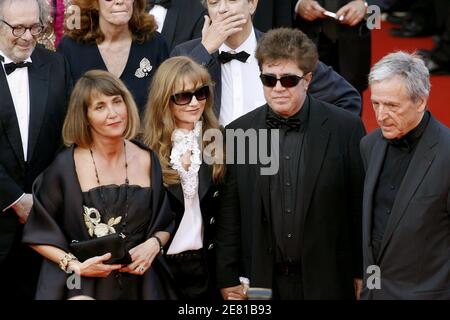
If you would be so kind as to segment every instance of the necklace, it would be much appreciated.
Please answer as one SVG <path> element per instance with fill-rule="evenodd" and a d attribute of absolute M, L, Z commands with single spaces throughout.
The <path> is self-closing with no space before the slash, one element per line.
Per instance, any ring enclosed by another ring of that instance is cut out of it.
<path fill-rule="evenodd" d="M 127 152 L 126 143 L 124 139 L 124 149 L 125 167 L 125 171 L 126 175 L 125 180 L 126 191 L 125 204 L 125 213 L 124 218 L 122 221 L 122 231 L 120 235 L 124 238 L 125 238 L 125 234 L 126 222 L 128 214 L 128 188 L 129 184 L 128 171 Z M 98 171 L 94 157 L 94 155 L 92 149 L 93 148 L 89 148 L 90 153 L 92 161 L 94 166 L 97 182 L 99 186 L 100 196 L 102 201 L 103 209 L 108 217 L 108 213 L 106 207 L 106 202 L 103 190 L 103 186 L 100 181 Z M 109 219 L 113 219 L 114 222 L 114 218 Z"/>

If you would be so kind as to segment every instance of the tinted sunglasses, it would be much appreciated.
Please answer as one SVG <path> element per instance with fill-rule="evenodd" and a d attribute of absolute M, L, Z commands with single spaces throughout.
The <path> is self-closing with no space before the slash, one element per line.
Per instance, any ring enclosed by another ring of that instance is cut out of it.
<path fill-rule="evenodd" d="M 193 96 L 195 96 L 198 101 L 206 100 L 209 96 L 210 92 L 209 90 L 209 86 L 204 86 L 194 91 L 196 92 L 183 92 L 177 93 L 171 96 L 171 101 L 177 105 L 183 106 L 188 104 L 191 103 Z"/>
<path fill-rule="evenodd" d="M 281 85 L 286 88 L 288 88 L 295 87 L 300 81 L 302 79 L 306 76 L 305 75 L 301 76 L 302 77 L 295 75 L 288 75 L 277 78 L 275 76 L 264 74 L 260 74 L 260 78 L 264 86 L 271 87 L 275 87 L 278 81 L 280 81 Z"/>

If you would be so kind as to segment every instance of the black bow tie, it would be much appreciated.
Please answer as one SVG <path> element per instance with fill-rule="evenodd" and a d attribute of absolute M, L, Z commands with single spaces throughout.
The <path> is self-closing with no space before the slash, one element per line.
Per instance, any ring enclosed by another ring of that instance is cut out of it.
<path fill-rule="evenodd" d="M 223 51 L 219 54 L 218 58 L 221 63 L 227 63 L 232 60 L 234 59 L 238 60 L 242 62 L 246 62 L 250 54 L 244 51 L 238 52 L 240 53 L 235 53 L 235 54 Z"/>
<path fill-rule="evenodd" d="M 24 62 L 16 63 L 12 62 L 10 63 L 4 64 L 4 68 L 5 68 L 6 75 L 8 75 L 15 71 L 18 68 L 23 68 L 31 66 L 33 64 L 30 62 Z"/>
<path fill-rule="evenodd" d="M 299 131 L 299 130 L 301 126 L 301 120 L 297 118 L 284 118 L 275 114 L 271 113 L 273 112 L 268 112 L 266 116 L 266 124 L 269 129 L 282 129 L 286 127 L 287 131 L 292 130 Z"/>
<path fill-rule="evenodd" d="M 155 5 L 159 5 L 167 9 L 169 9 L 171 5 L 171 0 L 149 0 L 150 7 L 150 11 L 154 6 Z"/>

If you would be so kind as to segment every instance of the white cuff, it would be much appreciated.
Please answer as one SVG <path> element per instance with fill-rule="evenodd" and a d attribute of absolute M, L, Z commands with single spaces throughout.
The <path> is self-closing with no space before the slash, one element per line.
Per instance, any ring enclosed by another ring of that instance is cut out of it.
<path fill-rule="evenodd" d="M 297 14 L 298 8 L 300 4 L 302 1 L 303 0 L 298 0 L 295 6 L 294 12 L 296 13 L 294 14 Z"/>
<path fill-rule="evenodd" d="M 18 199 L 9 206 L 5 208 L 2 212 L 4 212 L 12 207 L 20 201 L 25 195 L 25 193 L 23 193 Z"/>

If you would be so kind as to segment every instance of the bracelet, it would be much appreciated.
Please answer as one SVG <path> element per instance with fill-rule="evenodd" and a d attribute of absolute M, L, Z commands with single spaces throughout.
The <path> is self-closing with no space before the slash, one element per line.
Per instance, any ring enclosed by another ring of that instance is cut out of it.
<path fill-rule="evenodd" d="M 59 262 L 59 266 L 64 272 L 68 273 L 68 271 L 69 263 L 72 261 L 78 261 L 78 259 L 71 253 L 67 253 L 62 257 Z"/>
<path fill-rule="evenodd" d="M 154 235 L 150 238 L 155 238 L 157 241 L 159 245 L 160 249 L 159 254 L 162 255 L 164 254 L 164 245 L 163 247 L 161 239 L 156 235 Z"/>

